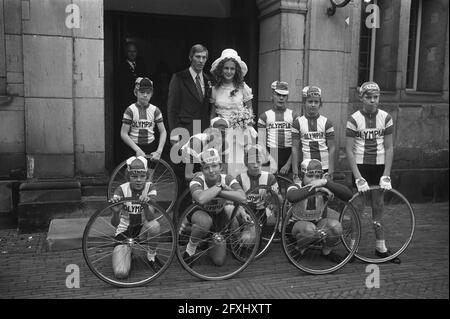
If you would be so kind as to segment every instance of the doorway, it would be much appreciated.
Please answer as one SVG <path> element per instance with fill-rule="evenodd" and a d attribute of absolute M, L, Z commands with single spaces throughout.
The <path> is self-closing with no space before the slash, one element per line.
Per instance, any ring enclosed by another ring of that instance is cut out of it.
<path fill-rule="evenodd" d="M 105 63 L 105 131 L 106 167 L 111 173 L 113 168 L 126 158 L 124 151 L 125 146 L 120 137 L 121 120 L 125 109 L 129 105 L 120 105 L 118 97 L 119 92 L 117 74 L 117 67 L 121 61 L 125 60 L 124 44 L 128 41 L 136 42 L 138 49 L 138 54 L 145 64 L 149 77 L 154 83 L 154 95 L 150 102 L 160 108 L 165 119 L 167 129 L 167 97 L 169 81 L 173 73 L 183 70 L 189 66 L 188 52 L 193 44 L 200 43 L 206 46 L 209 51 L 209 58 L 204 71 L 209 72 L 212 63 L 225 48 L 234 48 L 250 68 L 245 80 L 252 89 L 257 102 L 257 98 L 259 24 L 256 4 L 254 0 L 231 0 L 229 17 L 202 17 L 107 10 L 104 15 Z M 257 106 L 254 102 L 255 113 L 257 114 Z M 168 153 L 168 143 L 166 147 Z"/>

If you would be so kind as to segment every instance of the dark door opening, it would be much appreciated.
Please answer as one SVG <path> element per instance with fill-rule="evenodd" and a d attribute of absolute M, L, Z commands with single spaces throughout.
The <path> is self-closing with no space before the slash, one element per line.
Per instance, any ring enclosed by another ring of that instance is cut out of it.
<path fill-rule="evenodd" d="M 105 11 L 105 86 L 106 168 L 111 171 L 118 164 L 125 159 L 124 144 L 120 138 L 120 130 L 123 113 L 128 105 L 120 105 L 119 94 L 117 67 L 121 61 L 125 59 L 124 47 L 126 42 L 131 40 L 137 44 L 138 54 L 145 63 L 150 78 L 154 83 L 154 94 L 150 102 L 161 109 L 167 126 L 166 106 L 169 81 L 173 73 L 183 70 L 189 66 L 188 52 L 193 44 L 200 43 L 208 48 L 209 58 L 204 71 L 209 72 L 212 62 L 219 57 L 223 49 L 228 48 L 236 49 L 249 68 L 245 81 L 253 90 L 254 95 L 257 96 L 258 60 L 258 25 L 256 4 L 251 1 L 245 1 L 243 6 L 239 0 L 240 8 L 232 9 L 230 18 L 216 18 L 173 16 L 125 12 Z M 169 151 L 169 144 L 167 140 L 165 152 Z M 254 104 L 255 112 L 257 108 L 255 97 Z"/>

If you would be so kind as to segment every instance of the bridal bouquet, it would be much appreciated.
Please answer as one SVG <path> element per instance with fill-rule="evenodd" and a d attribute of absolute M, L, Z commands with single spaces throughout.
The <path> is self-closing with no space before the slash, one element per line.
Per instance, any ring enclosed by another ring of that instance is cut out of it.
<path fill-rule="evenodd" d="M 237 128 L 246 129 L 254 124 L 254 116 L 250 110 L 244 107 L 239 110 L 231 112 L 230 125 L 230 127 L 235 129 Z"/>

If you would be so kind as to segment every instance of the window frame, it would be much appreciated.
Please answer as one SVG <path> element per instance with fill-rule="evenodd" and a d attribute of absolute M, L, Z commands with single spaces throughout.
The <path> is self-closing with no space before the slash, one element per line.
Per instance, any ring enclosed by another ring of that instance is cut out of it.
<path fill-rule="evenodd" d="M 419 2 L 417 13 L 416 36 L 415 43 L 414 64 L 413 85 L 412 87 L 408 87 L 407 74 L 405 77 L 405 90 L 409 92 L 417 92 L 418 74 L 419 65 L 420 45 L 421 32 L 422 26 L 421 28 L 422 22 L 422 10 L 423 0 L 418 0 Z M 409 71 L 407 67 L 406 72 L 408 72 Z M 408 46 L 408 51 L 409 49 L 409 44 Z"/>

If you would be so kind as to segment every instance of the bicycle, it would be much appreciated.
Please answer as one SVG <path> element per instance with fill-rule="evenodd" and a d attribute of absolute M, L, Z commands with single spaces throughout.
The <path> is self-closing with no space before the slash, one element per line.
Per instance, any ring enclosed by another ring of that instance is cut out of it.
<path fill-rule="evenodd" d="M 148 168 L 150 172 L 149 180 L 154 185 L 157 190 L 156 203 L 168 212 L 171 210 L 175 203 L 177 198 L 178 184 L 176 176 L 170 165 L 162 159 L 156 160 L 152 159 L 147 155 L 146 157 L 148 161 Z M 114 170 L 108 183 L 107 196 L 108 201 L 113 197 L 115 189 L 123 183 L 127 182 L 126 175 L 127 166 L 126 161 L 122 161 Z"/>
<path fill-rule="evenodd" d="M 357 249 L 361 238 L 361 225 L 358 214 L 351 203 L 343 201 L 336 197 L 329 198 L 326 193 L 318 192 L 318 193 L 310 195 L 305 199 L 292 205 L 289 209 L 282 224 L 282 243 L 284 252 L 290 262 L 297 268 L 305 272 L 312 274 L 325 274 L 335 272 L 351 260 Z M 342 256 L 342 260 L 338 261 L 329 260 L 322 255 L 324 245 L 334 252 Z M 314 209 L 307 209 L 310 202 L 314 203 Z M 313 222 L 316 223 L 314 227 L 310 228 Z M 324 217 L 328 218 L 324 223 Z"/>
<path fill-rule="evenodd" d="M 279 174 L 274 174 L 277 180 L 279 193 L 283 202 L 278 204 L 281 205 L 280 215 L 278 219 L 278 229 L 274 236 L 272 240 L 274 242 L 280 242 L 277 233 L 281 233 L 281 221 L 283 217 L 288 209 L 290 204 L 287 200 L 286 197 L 287 188 L 294 182 L 287 177 Z M 186 188 L 181 194 L 176 201 L 173 207 L 173 218 L 175 225 L 179 217 L 183 211 L 182 208 L 187 207 L 193 202 L 189 188 Z M 259 253 L 257 257 L 259 259 Z"/>
<path fill-rule="evenodd" d="M 195 203 L 191 204 L 180 216 L 177 225 L 177 257 L 184 269 L 194 276 L 204 280 L 222 280 L 230 278 L 236 275 L 244 270 L 254 258 L 258 250 L 259 244 L 260 230 L 257 218 L 253 212 L 247 205 L 240 203 L 227 200 L 227 204 L 232 204 L 233 208 L 231 214 L 225 218 L 225 210 L 213 215 L 213 225 L 210 230 L 204 230 L 206 236 L 202 238 L 198 238 L 199 242 L 196 253 L 191 256 L 189 261 L 184 258 L 186 247 L 190 239 L 194 224 L 192 220 L 193 215 L 198 211 L 206 211 L 203 207 Z M 213 262 L 209 256 L 211 252 L 218 245 L 224 245 L 226 251 L 225 264 L 218 266 Z M 248 220 L 238 222 L 238 210 L 243 210 L 248 216 Z M 252 233 L 250 237 L 244 237 Z"/>
<path fill-rule="evenodd" d="M 115 203 L 109 204 L 105 207 L 96 211 L 89 220 L 84 231 L 82 241 L 82 249 L 84 258 L 89 268 L 95 276 L 109 284 L 120 287 L 135 287 L 144 285 L 154 280 L 162 274 L 169 266 L 175 253 L 176 247 L 176 235 L 174 226 L 170 217 L 160 206 L 153 202 L 143 203 L 134 198 L 124 198 Z M 143 223 L 134 225 L 135 229 L 140 229 L 136 232 L 130 231 L 121 232 L 118 238 L 117 227 L 113 225 L 113 215 L 123 209 L 124 203 L 144 205 L 153 209 L 155 217 L 152 221 L 153 225 L 158 225 L 159 230 L 157 235 L 149 236 L 151 230 L 145 229 L 141 232 Z M 130 250 L 131 258 L 131 267 L 128 276 L 120 279 L 114 272 L 112 263 L 114 248 L 119 245 L 122 245 Z M 159 262 L 159 268 L 155 269 L 153 265 L 148 261 L 147 254 L 151 248 L 155 251 Z"/>

